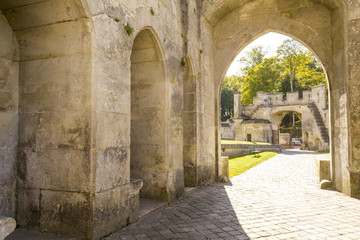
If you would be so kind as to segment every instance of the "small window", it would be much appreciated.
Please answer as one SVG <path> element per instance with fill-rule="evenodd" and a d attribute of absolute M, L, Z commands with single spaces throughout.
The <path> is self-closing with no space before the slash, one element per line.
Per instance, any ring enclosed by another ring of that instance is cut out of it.
<path fill-rule="evenodd" d="M 250 142 L 252 141 L 251 136 L 251 134 L 247 134 L 247 141 Z"/>

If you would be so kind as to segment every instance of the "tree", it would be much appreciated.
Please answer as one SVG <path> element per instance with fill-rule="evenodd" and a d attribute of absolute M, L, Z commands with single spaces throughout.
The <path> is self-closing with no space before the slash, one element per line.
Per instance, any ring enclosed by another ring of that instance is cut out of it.
<path fill-rule="evenodd" d="M 225 121 L 230 118 L 234 116 L 233 96 L 234 92 L 239 91 L 241 91 L 242 87 L 242 82 L 241 77 L 233 75 L 229 77 L 225 77 L 222 87 L 221 96 L 221 121 Z"/>
<path fill-rule="evenodd" d="M 283 67 L 285 71 L 282 72 L 286 73 L 288 71 L 290 78 L 290 83 L 291 91 L 294 91 L 294 85 L 293 83 L 294 81 L 297 68 L 302 64 L 306 64 L 307 56 L 305 53 L 305 47 L 295 40 L 293 39 L 286 39 L 280 46 L 277 51 L 277 57 L 279 58 L 281 66 L 283 66 Z"/>
<path fill-rule="evenodd" d="M 248 51 L 246 53 L 244 57 L 240 58 L 239 62 L 244 65 L 246 65 L 240 70 L 246 75 L 247 70 L 261 63 L 264 59 L 264 57 L 266 54 L 267 53 L 262 46 L 259 45 L 252 48 Z"/>
<path fill-rule="evenodd" d="M 251 104 L 255 96 L 257 91 L 262 91 L 272 93 L 277 92 L 279 88 L 279 83 L 280 74 L 278 62 L 276 56 L 271 58 L 266 58 L 260 63 L 248 69 L 246 74 L 243 78 L 244 83 L 242 91 L 242 104 Z"/>
<path fill-rule="evenodd" d="M 277 56 L 265 58 L 266 52 L 261 46 L 257 46 L 251 49 L 240 59 L 242 76 L 236 76 L 226 77 L 223 83 L 221 98 L 221 119 L 225 120 L 233 116 L 233 93 L 239 90 L 242 94 L 242 104 L 250 104 L 252 103 L 257 91 L 261 91 L 273 93 L 278 92 L 283 92 L 285 96 L 287 91 L 299 91 L 300 93 L 304 90 L 310 89 L 315 86 L 326 83 L 325 73 L 313 54 L 297 41 L 293 40 L 287 40 L 277 49 Z M 295 127 L 295 116 L 293 119 L 293 127 Z"/>
<path fill-rule="evenodd" d="M 307 55 L 303 52 L 305 52 L 305 50 L 304 46 L 300 44 L 300 43 L 293 39 L 286 39 L 280 46 L 277 51 L 278 57 L 280 60 L 281 65 L 282 65 L 285 70 L 284 73 L 288 72 L 290 77 L 290 90 L 294 92 L 294 81 L 297 68 L 301 65 L 305 63 L 306 65 Z M 295 116 L 293 112 L 292 117 L 292 128 L 295 128 Z"/>

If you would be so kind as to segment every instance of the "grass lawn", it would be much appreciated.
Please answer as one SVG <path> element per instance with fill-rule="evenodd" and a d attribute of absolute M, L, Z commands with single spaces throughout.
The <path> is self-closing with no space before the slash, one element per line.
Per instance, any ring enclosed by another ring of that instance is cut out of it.
<path fill-rule="evenodd" d="M 263 153 L 259 153 L 260 157 L 255 157 L 255 154 L 243 156 L 237 158 L 229 159 L 229 170 L 230 178 L 241 174 L 245 172 L 251 168 L 273 157 L 277 155 L 279 153 L 271 152 L 261 152 Z"/>
<path fill-rule="evenodd" d="M 221 140 L 221 144 L 251 144 L 266 145 L 270 145 L 269 143 L 263 142 L 253 142 L 243 141 L 227 140 Z"/>

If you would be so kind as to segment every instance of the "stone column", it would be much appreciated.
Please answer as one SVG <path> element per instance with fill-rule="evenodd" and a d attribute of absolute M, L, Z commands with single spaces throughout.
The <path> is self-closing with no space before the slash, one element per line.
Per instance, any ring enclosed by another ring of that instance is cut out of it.
<path fill-rule="evenodd" d="M 238 92 L 238 91 L 234 93 L 234 118 L 240 118 L 242 116 L 242 112 L 241 97 L 241 92 Z"/>

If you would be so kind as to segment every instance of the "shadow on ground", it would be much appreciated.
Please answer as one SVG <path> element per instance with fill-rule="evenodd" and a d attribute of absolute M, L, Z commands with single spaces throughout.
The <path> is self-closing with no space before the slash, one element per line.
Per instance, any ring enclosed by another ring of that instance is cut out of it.
<path fill-rule="evenodd" d="M 229 183 L 218 183 L 192 191 L 190 196 L 179 200 L 158 212 L 154 213 L 122 230 L 104 239 L 106 240 L 131 239 L 223 239 L 249 239 L 241 225 L 233 208 L 230 200 L 226 191 L 226 187 L 233 185 L 230 181 Z"/>

